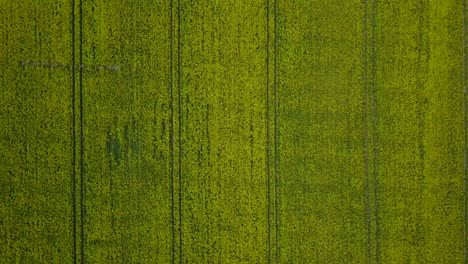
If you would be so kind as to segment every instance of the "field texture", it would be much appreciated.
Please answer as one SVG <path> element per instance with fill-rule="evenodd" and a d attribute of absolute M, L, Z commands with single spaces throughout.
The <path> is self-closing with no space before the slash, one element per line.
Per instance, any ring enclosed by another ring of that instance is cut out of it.
<path fill-rule="evenodd" d="M 467 34 L 467 3 L 463 0 L 223 0 L 154 0 L 124 1 L 83 0 L 0 0 L 0 263 L 398 263 L 468 263 L 467 230 Z"/>

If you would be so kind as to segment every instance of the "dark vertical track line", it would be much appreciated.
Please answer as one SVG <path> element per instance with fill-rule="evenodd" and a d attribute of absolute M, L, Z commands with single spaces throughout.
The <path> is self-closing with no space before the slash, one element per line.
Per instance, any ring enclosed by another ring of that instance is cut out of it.
<path fill-rule="evenodd" d="M 77 264 L 77 224 L 76 220 L 77 216 L 76 209 L 77 209 L 76 200 L 76 120 L 75 89 L 76 85 L 75 76 L 75 71 L 73 68 L 72 73 L 72 157 L 72 198 L 73 220 L 73 253 L 73 263 Z M 72 65 L 76 64 L 75 63 L 75 1 L 71 0 L 71 21 L 72 53 Z"/>
<path fill-rule="evenodd" d="M 179 241 L 180 239 L 179 255 L 180 263 L 183 263 L 183 240 L 182 219 L 183 215 L 182 214 L 182 186 L 183 188 L 182 181 L 182 151 L 183 153 L 181 137 L 182 131 L 182 115 L 181 107 L 182 109 L 181 100 L 181 49 L 181 5 L 180 0 L 178 0 L 178 4 L 177 9 L 178 13 L 177 16 L 178 22 L 178 26 L 177 30 L 178 34 L 177 41 L 178 41 L 177 46 L 178 51 L 177 55 L 178 79 L 178 120 L 179 124 L 178 131 L 179 153 L 178 167 L 179 173 Z"/>
<path fill-rule="evenodd" d="M 467 250 L 468 242 L 468 236 L 467 232 L 468 228 L 468 199 L 467 195 L 468 187 L 468 172 L 467 168 L 468 158 L 468 139 L 467 130 L 468 122 L 467 118 L 468 114 L 467 105 L 467 64 L 468 60 L 467 51 L 467 32 L 466 25 L 467 19 L 466 15 L 467 9 L 467 5 L 466 0 L 463 0 L 463 112 L 463 122 L 464 144 L 464 194 L 464 263 L 467 264 L 468 262 L 468 254 Z"/>
<path fill-rule="evenodd" d="M 420 1 L 417 5 L 416 9 L 418 14 L 417 29 L 417 59 L 415 79 L 416 83 L 416 88 L 418 92 L 418 97 L 423 97 L 420 92 L 425 90 L 424 76 L 422 78 L 424 67 L 424 59 L 422 59 L 424 41 L 423 40 L 425 36 L 423 26 L 424 28 L 424 12 L 426 12 L 426 7 L 424 1 Z M 418 123 L 418 131 L 414 131 L 418 134 L 417 139 L 418 159 L 417 163 L 422 167 L 416 171 L 417 175 L 414 180 L 418 186 L 422 186 L 422 189 L 425 189 L 424 185 L 425 171 L 425 147 L 424 142 L 426 121 L 425 123 L 426 110 L 419 104 L 417 105 L 418 111 L 416 118 Z M 416 221 L 413 236 L 417 242 L 414 243 L 419 247 L 425 243 L 425 235 L 422 230 L 423 228 L 422 211 L 417 208 L 415 210 L 415 217 Z M 420 261 L 424 261 L 424 254 L 422 250 L 418 250 L 415 252 L 416 258 L 420 259 Z M 419 192 L 414 196 L 422 202 L 424 199 L 422 192 Z"/>
<path fill-rule="evenodd" d="M 80 0 L 79 14 L 80 16 L 80 44 L 79 57 L 80 67 L 79 65 L 80 73 L 79 79 L 80 111 L 80 164 L 81 204 L 81 262 L 82 264 L 86 263 L 85 258 L 85 232 L 84 228 L 85 212 L 85 172 L 84 159 L 85 153 L 84 130 L 83 126 L 84 124 L 84 120 L 83 115 L 84 111 L 83 98 L 83 50 L 83 0 Z M 75 65 L 72 66 L 75 67 Z"/>
<path fill-rule="evenodd" d="M 175 263 L 175 243 L 176 239 L 175 226 L 175 197 L 174 193 L 175 189 L 174 187 L 175 183 L 174 172 L 175 165 L 174 160 L 174 106 L 173 83 L 174 83 L 173 76 L 173 0 L 170 0 L 170 27 L 169 31 L 170 47 L 170 76 L 169 80 L 170 90 L 170 108 L 171 114 L 170 118 L 171 122 L 170 126 L 170 145 L 171 167 L 171 202 L 171 222 L 172 244 L 172 263 Z"/>
<path fill-rule="evenodd" d="M 270 61 L 270 57 L 269 55 L 270 51 L 269 47 L 270 43 L 270 24 L 269 22 L 270 18 L 269 13 L 270 7 L 270 0 L 266 0 L 266 31 L 267 35 L 266 46 L 266 156 L 267 190 L 267 223 L 268 231 L 267 240 L 268 252 L 267 263 L 271 263 L 271 184 L 270 161 L 270 105 L 270 80 L 270 66 L 269 68 Z"/>
<path fill-rule="evenodd" d="M 278 119 L 279 103 L 277 94 L 278 78 L 278 64 L 277 60 L 278 46 L 278 0 L 274 0 L 274 81 L 273 86 L 274 108 L 274 149 L 275 155 L 274 159 L 275 179 L 275 222 L 276 228 L 275 239 L 276 263 L 279 263 L 280 251 L 279 242 L 280 237 L 279 202 L 280 204 L 279 197 L 279 159 L 278 136 Z"/>
<path fill-rule="evenodd" d="M 380 243 L 380 232 L 379 209 L 378 192 L 377 165 L 376 158 L 377 160 L 377 138 L 376 121 L 377 117 L 376 100 L 376 55 L 375 32 L 375 27 L 376 5 L 376 0 L 372 0 L 372 11 L 371 26 L 372 30 L 371 51 L 371 69 L 372 73 L 371 90 L 371 100 L 372 122 L 372 131 L 373 153 L 373 182 L 374 202 L 375 222 L 376 228 L 375 237 L 376 263 L 381 263 Z"/>
<path fill-rule="evenodd" d="M 364 98 L 363 103 L 364 113 L 363 117 L 364 131 L 364 148 L 365 170 L 365 198 L 366 208 L 365 206 L 366 214 L 367 240 L 367 264 L 371 263 L 372 250 L 371 243 L 371 215 L 369 179 L 369 136 L 368 113 L 369 109 L 368 108 L 368 92 L 369 86 L 367 73 L 368 71 L 368 34 L 367 30 L 368 18 L 368 1 L 364 0 L 364 5 L 363 38 L 364 42 L 363 49 L 363 54 L 364 58 L 363 63 L 363 96 Z"/>

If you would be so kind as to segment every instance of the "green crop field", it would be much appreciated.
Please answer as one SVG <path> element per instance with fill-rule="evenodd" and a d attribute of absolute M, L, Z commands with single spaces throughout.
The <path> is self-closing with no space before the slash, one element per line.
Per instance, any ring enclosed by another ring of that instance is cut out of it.
<path fill-rule="evenodd" d="M 468 263 L 467 146 L 467 34 L 468 12 L 466 0 L 140 0 L 129 1 L 76 0 L 0 0 L 0 263 L 410 263 Z"/>

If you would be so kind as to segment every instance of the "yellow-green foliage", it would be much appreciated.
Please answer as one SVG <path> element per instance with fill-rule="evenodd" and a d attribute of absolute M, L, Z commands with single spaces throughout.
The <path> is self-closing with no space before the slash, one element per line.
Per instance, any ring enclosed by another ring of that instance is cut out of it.
<path fill-rule="evenodd" d="M 214 0 L 68 1 L 0 0 L 0 263 L 418 263 L 463 263 L 466 259 L 465 172 L 464 83 L 463 0 L 438 1 L 344 0 Z"/>
<path fill-rule="evenodd" d="M 364 50 L 363 28 L 364 14 L 362 1 L 280 1 L 279 10 L 279 46 L 278 57 L 279 78 L 278 97 L 279 104 L 278 116 L 279 142 L 280 212 L 280 261 L 284 263 L 365 263 L 367 234 L 366 224 L 364 136 L 366 132 L 363 122 L 365 113 L 364 104 L 363 76 Z"/>
<path fill-rule="evenodd" d="M 248 4 L 233 0 L 204 2 L 182 1 L 180 33 L 181 43 L 181 105 L 181 123 L 182 165 L 182 236 L 183 260 L 192 263 L 227 262 L 243 262 L 252 263 L 265 260 L 267 256 L 267 202 L 266 198 L 267 184 L 265 170 L 266 136 L 265 127 L 266 33 L 265 20 L 266 16 L 264 1 L 249 1 Z"/>
<path fill-rule="evenodd" d="M 58 4 L 54 1 L 44 1 L 39 4 L 32 1 L 1 1 L 0 16 L 1 21 L 0 38 L 0 85 L 1 89 L 0 104 L 0 257 L 1 263 L 71 263 L 73 215 L 71 190 L 72 186 L 71 170 L 72 172 L 71 93 L 72 89 L 70 72 L 67 68 L 35 67 L 22 67 L 20 63 L 26 61 L 46 62 L 59 61 L 65 64 L 71 64 L 70 4 Z"/>
<path fill-rule="evenodd" d="M 171 209 L 170 146 L 169 142 L 170 124 L 170 69 L 169 28 L 170 22 L 168 2 L 154 1 L 126 2 L 83 1 L 83 19 L 82 23 L 83 63 L 87 65 L 119 65 L 120 71 L 84 71 L 82 78 L 83 96 L 85 187 L 85 201 L 86 211 L 84 223 L 85 239 L 85 258 L 90 263 L 166 263 L 171 261 Z"/>
<path fill-rule="evenodd" d="M 375 90 L 377 119 L 375 128 L 376 164 L 375 168 L 378 181 L 378 192 L 380 227 L 380 260 L 386 263 L 463 263 L 464 257 L 464 197 L 463 177 L 464 173 L 463 148 L 464 135 L 463 118 L 463 6 L 462 1 L 410 1 L 398 3 L 391 1 L 381 1 L 376 5 L 375 26 L 375 55 L 376 65 Z"/>

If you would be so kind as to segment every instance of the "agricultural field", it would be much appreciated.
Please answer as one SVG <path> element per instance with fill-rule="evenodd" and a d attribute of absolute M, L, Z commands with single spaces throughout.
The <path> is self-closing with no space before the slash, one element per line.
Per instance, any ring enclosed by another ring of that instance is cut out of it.
<path fill-rule="evenodd" d="M 466 26 L 468 13 L 464 0 L 416 0 L 402 1 L 380 0 L 206 0 L 202 1 L 172 0 L 106 1 L 93 0 L 0 0 L 0 263 L 467 263 L 467 177 Z"/>

